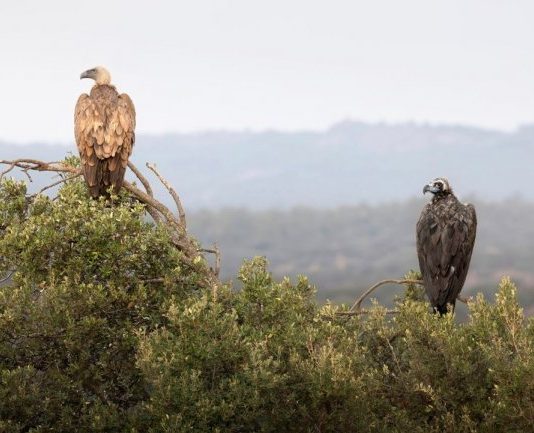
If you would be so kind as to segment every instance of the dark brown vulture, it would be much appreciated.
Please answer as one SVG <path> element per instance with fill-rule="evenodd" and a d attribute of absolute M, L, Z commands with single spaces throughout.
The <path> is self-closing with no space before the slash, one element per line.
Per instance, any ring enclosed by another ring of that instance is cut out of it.
<path fill-rule="evenodd" d="M 418 259 L 426 293 L 434 310 L 441 315 L 447 312 L 447 303 L 454 310 L 455 302 L 464 284 L 467 274 L 475 240 L 477 221 L 474 205 L 461 203 L 453 193 L 448 181 L 444 178 L 437 178 L 424 187 L 423 194 L 429 192 L 433 194 L 432 200 L 422 210 L 416 229 L 416 239 Z"/>
<path fill-rule="evenodd" d="M 82 171 L 92 197 L 96 198 L 102 195 L 107 195 L 109 187 L 113 187 L 114 192 L 118 192 L 122 185 L 129 157 L 131 154 L 135 139 L 135 108 L 128 94 L 119 94 L 116 89 L 111 83 L 111 77 L 108 71 L 102 67 L 96 67 L 82 73 L 79 79 L 88 78 L 93 79 L 96 83 L 92 88 L 90 94 L 82 94 L 78 99 L 75 110 L 75 137 L 80 156 Z"/>

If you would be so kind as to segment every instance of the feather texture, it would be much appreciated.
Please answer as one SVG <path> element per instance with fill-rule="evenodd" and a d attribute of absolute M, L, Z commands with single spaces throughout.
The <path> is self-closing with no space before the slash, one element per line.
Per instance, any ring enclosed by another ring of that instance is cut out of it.
<path fill-rule="evenodd" d="M 458 201 L 454 194 L 450 193 L 442 197 L 436 197 L 424 207 L 416 227 L 416 239 L 418 259 L 426 292 L 432 306 L 443 315 L 447 310 L 447 304 L 455 305 L 455 301 L 465 282 L 475 241 L 477 222 L 475 209 L 471 204 L 465 205 Z"/>
<path fill-rule="evenodd" d="M 80 157 L 83 174 L 91 195 L 96 198 L 101 195 L 106 195 L 111 185 L 115 192 L 119 191 L 122 185 L 128 161 L 132 151 L 135 140 L 135 108 L 129 96 L 125 94 L 118 94 L 114 86 L 97 84 L 92 88 L 90 95 L 82 94 L 77 101 L 74 118 L 75 128 L 75 137 Z"/>

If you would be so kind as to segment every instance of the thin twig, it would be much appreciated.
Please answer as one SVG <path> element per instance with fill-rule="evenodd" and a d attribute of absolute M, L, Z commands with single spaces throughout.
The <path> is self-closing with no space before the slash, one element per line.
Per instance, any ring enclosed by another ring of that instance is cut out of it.
<path fill-rule="evenodd" d="M 64 172 L 76 174 L 81 174 L 81 169 L 62 163 L 49 163 L 33 159 L 18 159 L 12 161 L 4 160 L 0 160 L 0 164 L 7 164 L 11 165 L 8 169 L 10 172 L 11 166 L 20 168 L 24 170 L 47 171 L 63 173 Z M 173 214 L 168 208 L 145 192 L 137 188 L 129 182 L 125 181 L 123 183 L 123 188 L 131 193 L 140 201 L 160 212 L 166 219 L 169 224 L 179 226 L 180 224 Z"/>
<path fill-rule="evenodd" d="M 360 315 L 371 314 L 376 311 L 372 310 L 362 309 L 361 310 L 351 311 L 341 311 L 336 313 L 337 315 L 342 316 L 353 316 Z M 398 314 L 400 310 L 391 310 L 387 309 L 384 313 L 389 315 L 390 314 Z"/>
<path fill-rule="evenodd" d="M 361 305 L 364 300 L 367 297 L 379 287 L 383 285 L 390 284 L 399 284 L 403 285 L 414 284 L 423 285 L 423 280 L 401 279 L 388 279 L 377 282 L 370 287 L 360 296 L 357 299 L 351 307 L 347 312 L 341 312 L 337 314 L 344 315 L 349 315 L 366 314 L 369 312 L 361 309 Z M 469 300 L 459 296 L 458 295 L 456 299 L 465 304 L 467 304 Z M 389 310 L 386 312 L 392 314 L 399 312 L 396 310 Z"/>
<path fill-rule="evenodd" d="M 16 164 L 16 162 L 11 162 L 7 169 L 6 169 L 0 173 L 0 181 L 3 179 L 4 175 L 8 174 L 11 171 L 15 168 Z M 2 159 L 2 163 L 6 163 L 8 162 L 4 162 Z"/>
<path fill-rule="evenodd" d="M 15 270 L 13 270 L 8 272 L 7 276 L 3 277 L 5 278 L 0 279 L 0 284 L 5 282 L 7 281 L 12 277 L 15 272 Z"/>
<path fill-rule="evenodd" d="M 465 298 L 460 296 L 459 294 L 456 299 L 461 302 L 465 304 L 468 304 L 472 299 L 472 297 Z"/>
<path fill-rule="evenodd" d="M 6 164 L 10 166 L 10 167 L 2 173 L 5 174 L 12 170 L 11 166 L 20 168 L 24 171 L 32 170 L 37 171 L 67 172 L 70 173 L 80 173 L 81 169 L 59 162 L 61 163 L 52 162 L 50 163 L 38 160 L 22 158 L 23 159 L 9 160 L 0 160 L 0 164 Z"/>
<path fill-rule="evenodd" d="M 160 202 L 143 191 L 139 189 L 132 184 L 124 180 L 123 184 L 123 188 L 128 191 L 132 193 L 137 198 L 144 203 L 151 206 L 157 210 L 166 218 L 169 223 L 179 224 L 179 222 L 168 208 Z"/>
<path fill-rule="evenodd" d="M 373 285 L 368 289 L 357 299 L 349 310 L 349 312 L 353 312 L 355 310 L 361 310 L 361 305 L 364 300 L 368 296 L 373 292 L 379 287 L 386 284 L 423 284 L 422 280 L 398 279 L 387 279 L 378 282 Z"/>
<path fill-rule="evenodd" d="M 81 173 L 77 173 L 70 176 L 63 178 L 58 181 L 44 187 L 39 191 L 36 193 L 32 195 L 35 196 L 36 196 L 42 193 L 46 190 L 65 182 L 69 181 L 81 175 Z"/>
<path fill-rule="evenodd" d="M 219 276 L 221 267 L 221 254 L 217 244 L 215 243 L 213 248 L 211 249 L 202 248 L 197 250 L 197 251 L 202 252 L 213 254 L 215 255 L 215 264 L 214 271 L 217 276 Z"/>
<path fill-rule="evenodd" d="M 30 182 L 33 182 L 33 180 L 31 176 L 28 171 L 31 168 L 25 168 L 27 169 L 23 169 L 22 171 L 27 177 Z"/>
<path fill-rule="evenodd" d="M 215 272 L 215 273 L 219 278 L 221 267 L 221 255 L 220 250 L 217 244 L 215 242 L 214 247 L 214 248 L 216 252 Z"/>
<path fill-rule="evenodd" d="M 136 176 L 144 187 L 147 193 L 151 197 L 153 197 L 153 191 L 150 185 L 148 180 L 146 178 L 134 164 L 130 161 L 128 161 L 128 166 L 131 170 Z M 150 206 L 147 206 L 146 209 L 150 216 L 151 216 L 155 223 L 161 223 L 162 219 L 160 215 L 157 210 Z"/>
<path fill-rule="evenodd" d="M 146 178 L 137 168 L 131 161 L 128 161 L 128 166 L 130 169 L 136 176 L 143 185 L 148 195 L 152 196 L 153 198 L 153 192 L 148 180 Z"/>
<path fill-rule="evenodd" d="M 178 195 L 174 189 L 170 184 L 157 170 L 154 164 L 146 163 L 146 165 L 158 178 L 168 191 L 172 197 L 177 207 L 178 212 L 181 224 L 185 230 L 186 227 L 186 221 L 185 212 L 180 199 Z"/>
<path fill-rule="evenodd" d="M 156 222 L 161 222 L 163 218 L 168 226 L 171 239 L 176 248 L 180 250 L 183 254 L 182 258 L 185 265 L 192 268 L 197 268 L 197 263 L 195 259 L 199 256 L 196 243 L 186 235 L 185 226 L 185 213 L 178 196 L 174 190 L 166 180 L 156 171 L 154 167 L 150 167 L 165 186 L 174 199 L 179 211 L 179 218 L 166 206 L 157 200 L 151 195 L 152 191 L 149 185 L 146 193 L 127 181 L 123 181 L 123 188 L 130 193 L 134 197 L 146 206 L 146 211 L 153 217 Z M 43 171 L 61 173 L 69 173 L 77 175 L 81 175 L 81 170 L 76 167 L 68 165 L 63 162 L 46 162 L 38 160 L 23 158 L 25 159 L 7 160 L 0 160 L 0 164 L 8 165 L 8 168 L 0 174 L 0 178 L 11 171 L 15 167 L 20 168 L 23 172 L 34 171 Z M 211 269 L 207 269 L 200 282 L 203 285 L 211 288 L 216 292 L 219 282 L 218 276 Z M 139 176 L 138 176 L 145 189 L 147 186 Z"/>

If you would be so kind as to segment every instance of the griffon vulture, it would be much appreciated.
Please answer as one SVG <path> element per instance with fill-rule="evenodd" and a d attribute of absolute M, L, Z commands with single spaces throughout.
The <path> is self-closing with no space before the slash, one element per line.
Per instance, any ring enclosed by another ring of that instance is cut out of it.
<path fill-rule="evenodd" d="M 118 192 L 122 185 L 128 161 L 135 139 L 135 109 L 131 99 L 127 94 L 119 94 L 116 89 L 111 83 L 111 77 L 108 71 L 102 67 L 95 67 L 84 72 L 80 75 L 80 79 L 87 78 L 93 79 L 96 83 L 92 88 L 89 95 L 83 94 L 79 97 L 75 109 L 75 137 L 80 156 L 83 174 L 92 197 L 96 198 L 102 195 L 107 195 L 109 186 L 113 187 L 114 192 Z"/>
<path fill-rule="evenodd" d="M 462 289 L 467 275 L 476 234 L 477 219 L 474 206 L 470 204 L 462 204 L 453 193 L 448 181 L 444 178 L 437 178 L 423 187 L 423 194 L 429 192 L 433 194 L 432 200 L 423 208 L 416 227 L 416 239 L 418 259 L 426 293 L 434 310 L 441 315 L 447 312 L 447 303 L 454 309 L 456 299 Z"/>

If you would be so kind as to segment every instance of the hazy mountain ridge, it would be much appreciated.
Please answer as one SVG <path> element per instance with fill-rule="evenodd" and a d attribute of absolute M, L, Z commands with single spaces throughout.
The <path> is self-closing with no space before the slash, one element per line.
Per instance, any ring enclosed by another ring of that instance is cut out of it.
<path fill-rule="evenodd" d="M 369 124 L 345 120 L 322 132 L 245 132 L 214 131 L 190 134 L 138 135 L 132 160 L 141 167 L 147 161 L 156 163 L 162 172 L 180 192 L 186 207 L 190 209 L 242 206 L 252 208 L 287 208 L 297 205 L 317 207 L 332 207 L 363 202 L 376 203 L 405 199 L 419 195 L 424 182 L 436 176 L 447 176 L 460 196 L 470 195 L 493 200 L 517 195 L 534 200 L 534 189 L 529 189 L 531 167 L 534 162 L 534 126 L 527 126 L 510 133 L 454 125 L 402 124 Z M 21 146 L 0 142 L 1 158 L 30 157 L 53 160 L 62 159 L 67 151 L 76 152 L 75 146 L 32 144 Z"/>

